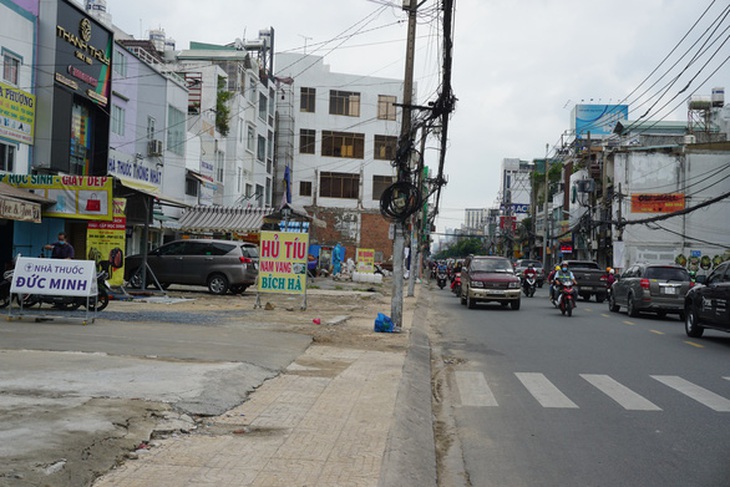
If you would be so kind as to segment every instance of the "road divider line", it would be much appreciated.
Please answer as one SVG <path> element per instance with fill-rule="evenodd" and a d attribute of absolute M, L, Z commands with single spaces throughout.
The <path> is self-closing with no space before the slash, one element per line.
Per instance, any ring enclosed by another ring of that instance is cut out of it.
<path fill-rule="evenodd" d="M 666 333 L 657 330 L 651 329 L 652 330 L 648 330 L 652 333 L 659 335 L 663 335 Z"/>
<path fill-rule="evenodd" d="M 700 344 L 693 342 L 689 341 L 685 341 L 685 343 L 694 347 L 699 348 L 704 348 L 704 346 Z"/>
<path fill-rule="evenodd" d="M 580 374 L 580 376 L 616 402 L 626 410 L 639 411 L 661 411 L 661 408 L 625 386 L 616 381 L 607 375 L 591 374 Z"/>
<path fill-rule="evenodd" d="M 677 376 L 673 376 L 651 375 L 652 378 L 658 381 L 717 412 L 730 412 L 730 400 Z"/>
<path fill-rule="evenodd" d="M 488 407 L 494 407 L 498 406 L 496 399 L 488 385 L 483 373 L 470 371 L 455 371 L 455 377 L 459 393 L 461 406 Z"/>
<path fill-rule="evenodd" d="M 632 326 L 636 324 L 636 323 L 626 320 L 623 321 L 624 324 Z"/>
<path fill-rule="evenodd" d="M 610 318 L 610 315 L 605 313 L 601 313 L 601 316 L 606 318 Z"/>
<path fill-rule="evenodd" d="M 726 380 L 730 381 L 730 377 L 723 377 L 724 380 Z"/>
<path fill-rule="evenodd" d="M 539 403 L 546 408 L 580 408 L 566 396 L 551 382 L 541 373 L 515 373 L 516 376 Z"/>

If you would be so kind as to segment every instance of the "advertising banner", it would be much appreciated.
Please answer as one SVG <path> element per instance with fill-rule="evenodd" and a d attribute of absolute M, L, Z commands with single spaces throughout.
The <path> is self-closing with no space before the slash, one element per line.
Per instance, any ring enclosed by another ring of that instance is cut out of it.
<path fill-rule="evenodd" d="M 35 95 L 6 84 L 0 82 L 0 137 L 6 138 L 30 145 L 34 144 Z"/>
<path fill-rule="evenodd" d="M 45 209 L 42 214 L 45 217 L 71 218 L 78 219 L 111 221 L 113 217 L 111 200 L 113 178 L 105 176 L 64 176 L 40 175 L 0 174 L 0 181 L 19 188 L 31 189 L 35 193 L 56 201 L 55 205 Z"/>
<path fill-rule="evenodd" d="M 611 135 L 617 123 L 628 119 L 628 105 L 609 105 L 587 104 L 578 104 L 573 108 L 571 120 L 571 125 L 574 130 L 577 137 L 582 138 L 586 137 L 589 133 L 592 138 L 599 139 Z"/>
<path fill-rule="evenodd" d="M 262 231 L 260 237 L 258 291 L 264 293 L 277 293 L 302 294 L 306 293 L 308 247 L 309 235 L 305 233 L 297 233 Z"/>
<path fill-rule="evenodd" d="M 685 209 L 685 197 L 684 193 L 672 193 L 654 194 L 636 193 L 631 195 L 631 213 L 671 213 Z"/>
<path fill-rule="evenodd" d="M 366 249 L 356 248 L 356 271 L 363 273 L 374 273 L 374 256 L 375 252 L 374 249 Z"/>
<path fill-rule="evenodd" d="M 34 294 L 60 296 L 95 296 L 98 292 L 95 268 L 95 262 L 83 260 L 31 258 L 20 256 L 17 260 L 11 285 L 11 293 L 26 294 Z"/>
<path fill-rule="evenodd" d="M 94 261 L 98 270 L 107 270 L 109 284 L 116 287 L 123 285 L 126 236 L 125 230 L 126 226 L 126 198 L 114 198 L 113 203 L 113 211 L 114 217 L 111 222 L 99 221 L 89 221 L 87 229 L 87 239 L 86 243 L 87 253 L 87 259 Z"/>

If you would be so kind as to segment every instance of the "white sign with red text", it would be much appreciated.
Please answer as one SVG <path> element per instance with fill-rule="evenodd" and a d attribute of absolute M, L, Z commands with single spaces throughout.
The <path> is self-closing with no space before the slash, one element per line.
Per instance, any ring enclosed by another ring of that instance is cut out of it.
<path fill-rule="evenodd" d="M 18 257 L 15 267 L 11 287 L 11 293 L 62 296 L 93 296 L 98 293 L 95 262 L 87 260 L 53 259 Z"/>

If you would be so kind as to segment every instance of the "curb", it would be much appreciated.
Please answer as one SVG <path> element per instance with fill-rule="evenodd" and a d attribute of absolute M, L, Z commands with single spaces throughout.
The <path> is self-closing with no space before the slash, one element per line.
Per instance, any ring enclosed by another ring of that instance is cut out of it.
<path fill-rule="evenodd" d="M 411 330 L 410 341 L 397 394 L 393 425 L 389 432 L 380 475 L 379 486 L 386 487 L 397 485 L 417 485 L 421 487 L 436 487 L 437 481 L 435 444 L 433 432 L 433 422 L 431 378 L 430 342 L 424 329 L 426 325 L 429 307 L 426 297 L 427 293 L 420 293 L 414 313 Z"/>

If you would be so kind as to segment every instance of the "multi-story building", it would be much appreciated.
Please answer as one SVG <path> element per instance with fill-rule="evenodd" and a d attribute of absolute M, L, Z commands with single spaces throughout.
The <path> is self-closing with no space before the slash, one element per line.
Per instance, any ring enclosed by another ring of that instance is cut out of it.
<path fill-rule="evenodd" d="M 389 225 L 379 212 L 380 197 L 384 190 L 393 183 L 395 173 L 390 161 L 394 161 L 400 130 L 400 111 L 395 104 L 402 99 L 402 80 L 333 72 L 321 56 L 278 53 L 276 77 L 284 82 L 277 91 L 277 104 L 281 107 L 278 126 L 283 129 L 278 162 L 279 174 L 283 174 L 283 167 L 290 167 L 292 204 L 296 207 L 303 207 L 312 215 L 326 222 L 326 228 L 312 228 L 310 239 L 320 246 L 345 245 L 349 256 L 353 256 L 355 247 L 376 249 L 376 260 L 388 260 L 392 253 L 392 243 L 389 237 Z"/>
<path fill-rule="evenodd" d="M 488 219 L 488 214 L 489 210 L 486 208 L 466 208 L 465 213 L 464 229 L 468 233 L 476 235 L 484 235 Z"/>

